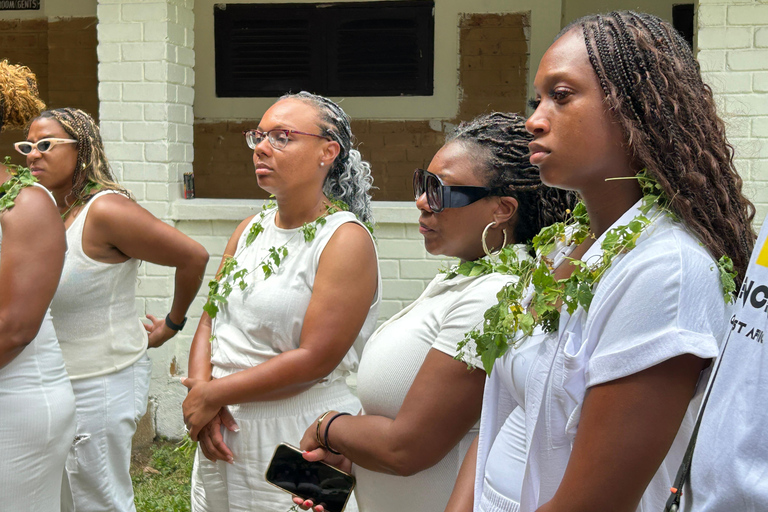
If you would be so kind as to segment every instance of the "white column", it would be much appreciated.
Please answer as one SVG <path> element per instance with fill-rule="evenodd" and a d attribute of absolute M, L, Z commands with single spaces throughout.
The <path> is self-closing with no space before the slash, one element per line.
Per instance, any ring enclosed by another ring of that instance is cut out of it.
<path fill-rule="evenodd" d="M 193 151 L 194 49 L 194 0 L 98 0 L 98 36 L 100 123 L 107 156 L 121 184 L 130 189 L 140 204 L 162 220 L 170 221 L 171 203 L 182 198 L 182 173 L 192 171 Z M 149 351 L 153 362 L 153 375 L 150 393 L 156 410 L 155 420 L 158 433 L 176 438 L 183 427 L 179 405 L 185 391 L 170 372 L 171 360 L 181 360 L 178 366 L 185 369 L 190 337 L 188 332 L 196 327 L 190 323 L 184 334 L 177 336 L 161 348 Z M 169 311 L 173 289 L 173 278 L 171 269 L 143 263 L 137 293 L 137 307 L 141 317 L 148 312 L 162 318 Z"/>
<path fill-rule="evenodd" d="M 700 0 L 698 18 L 698 57 L 701 64 L 704 80 L 713 87 L 721 115 L 726 122 L 728 139 L 736 147 L 736 165 L 745 183 L 745 192 L 755 204 L 757 208 L 756 224 L 761 224 L 768 211 L 768 3 L 764 0 Z"/>

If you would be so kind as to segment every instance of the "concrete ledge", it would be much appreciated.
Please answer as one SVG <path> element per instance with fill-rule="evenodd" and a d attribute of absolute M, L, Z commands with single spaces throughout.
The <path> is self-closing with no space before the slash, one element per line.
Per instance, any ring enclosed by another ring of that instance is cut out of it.
<path fill-rule="evenodd" d="M 172 202 L 169 216 L 171 220 L 182 220 L 187 221 L 224 220 L 239 221 L 260 211 L 265 200 L 227 199 L 217 199 L 197 198 L 188 200 L 180 199 Z M 417 225 L 419 214 L 413 202 L 387 201 L 374 201 L 373 206 L 374 217 L 377 224 L 389 224 L 393 223 Z"/>

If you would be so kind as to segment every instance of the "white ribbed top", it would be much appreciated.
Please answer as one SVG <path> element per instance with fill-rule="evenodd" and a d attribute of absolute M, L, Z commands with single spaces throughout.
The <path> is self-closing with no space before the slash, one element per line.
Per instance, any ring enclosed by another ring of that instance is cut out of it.
<path fill-rule="evenodd" d="M 139 359 L 147 349 L 147 334 L 138 317 L 135 305 L 135 291 L 138 269 L 140 261 L 132 258 L 122 263 L 106 263 L 93 260 L 84 253 L 82 239 L 84 226 L 90 206 L 102 196 L 118 191 L 104 191 L 95 195 L 84 207 L 67 230 L 68 251 L 60 283 L 51 305 L 51 312 L 69 375 L 72 380 L 87 378 L 113 373 L 127 367 Z"/>

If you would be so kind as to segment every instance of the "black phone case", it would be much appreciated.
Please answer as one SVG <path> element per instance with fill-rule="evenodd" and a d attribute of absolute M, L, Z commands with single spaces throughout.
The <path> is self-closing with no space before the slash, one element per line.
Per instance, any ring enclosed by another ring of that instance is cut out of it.
<path fill-rule="evenodd" d="M 314 462 L 306 461 L 302 456 L 302 451 L 288 443 L 281 443 L 276 447 L 271 461 L 265 473 L 265 478 L 268 483 L 294 496 L 313 501 L 315 505 L 322 504 L 327 512 L 343 512 L 355 485 L 355 480 L 354 476 L 344 472 L 333 466 L 321 461 Z M 294 465 L 288 465 L 286 461 L 290 461 Z M 318 478 L 322 473 L 323 479 Z"/>

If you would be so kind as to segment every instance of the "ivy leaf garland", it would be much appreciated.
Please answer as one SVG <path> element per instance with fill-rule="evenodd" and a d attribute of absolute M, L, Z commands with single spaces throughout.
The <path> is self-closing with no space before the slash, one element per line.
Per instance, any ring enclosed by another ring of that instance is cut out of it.
<path fill-rule="evenodd" d="M 254 271 L 261 270 L 265 280 L 275 274 L 278 268 L 288 256 L 288 244 L 293 238 L 281 246 L 269 248 L 265 257 L 253 269 L 239 268 L 238 258 L 246 248 L 250 246 L 265 229 L 262 223 L 268 212 L 277 206 L 274 201 L 269 201 L 262 206 L 262 210 L 258 215 L 257 221 L 252 223 L 245 239 L 245 243 L 235 255 L 226 257 L 219 272 L 208 284 L 209 289 L 207 299 L 203 309 L 212 319 L 216 318 L 222 304 L 227 304 L 229 295 L 236 285 L 243 292 L 247 287 L 246 277 Z M 327 223 L 326 217 L 339 211 L 348 211 L 349 207 L 343 201 L 333 200 L 326 207 L 326 213 L 309 223 L 304 223 L 298 230 L 302 235 L 305 242 L 310 243 L 315 239 L 318 229 Z M 216 337 L 213 333 L 211 340 Z"/>
<path fill-rule="evenodd" d="M 594 288 L 617 257 L 634 249 L 642 233 L 658 217 L 666 215 L 675 221 L 679 221 L 668 206 L 670 202 L 657 182 L 643 170 L 634 177 L 615 179 L 637 179 L 641 185 L 643 196 L 640 213 L 626 225 L 617 226 L 606 233 L 601 244 L 602 255 L 594 261 L 568 260 L 574 268 L 570 276 L 559 280 L 554 277 L 554 262 L 547 257 L 559 245 L 579 245 L 590 235 L 589 220 L 585 205 L 580 201 L 565 221 L 544 228 L 532 239 L 532 248 L 538 256 L 534 259 L 520 259 L 511 247 L 504 248 L 498 257 L 466 262 L 450 270 L 446 279 L 459 274 L 470 276 L 493 272 L 500 272 L 520 277 L 500 290 L 497 295 L 498 302 L 485 312 L 482 327 L 469 332 L 458 345 L 459 351 L 456 359 L 465 359 L 467 351 L 472 350 L 480 359 L 486 372 L 490 375 L 495 361 L 506 353 L 510 347 L 517 347 L 538 328 L 546 332 L 553 332 L 558 329 L 561 307 L 571 314 L 580 306 L 588 312 L 594 293 Z M 717 264 L 725 301 L 730 303 L 734 299 L 735 285 L 733 263 L 728 256 L 722 256 Z"/>
<path fill-rule="evenodd" d="M 5 181 L 0 187 L 0 213 L 4 212 L 12 208 L 15 204 L 15 200 L 21 190 L 39 181 L 33 176 L 28 168 L 11 163 L 10 157 L 6 156 L 3 163 L 6 167 L 8 172 L 12 177 Z"/>

